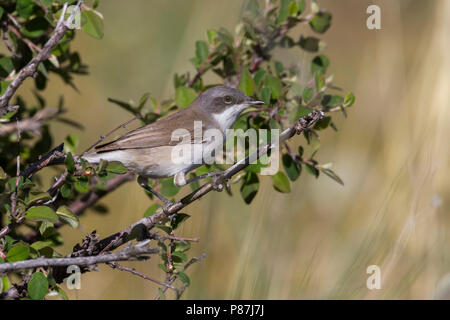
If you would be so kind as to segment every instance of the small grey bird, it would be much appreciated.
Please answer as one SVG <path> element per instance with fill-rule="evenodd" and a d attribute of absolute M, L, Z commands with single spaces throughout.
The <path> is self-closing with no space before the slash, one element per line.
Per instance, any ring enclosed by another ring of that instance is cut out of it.
<path fill-rule="evenodd" d="M 226 130 L 231 128 L 240 115 L 242 111 L 251 106 L 264 104 L 264 102 L 252 99 L 237 89 L 224 86 L 217 86 L 207 90 L 200 95 L 186 108 L 160 119 L 153 123 L 129 132 L 116 140 L 95 147 L 96 151 L 81 156 L 91 163 L 98 163 L 101 159 L 120 162 L 130 171 L 138 175 L 141 186 L 147 185 L 146 178 L 162 178 L 174 176 L 174 183 L 179 186 L 189 183 L 192 179 L 186 180 L 185 175 L 190 171 L 202 165 L 201 159 L 190 163 L 177 163 L 172 160 L 172 149 L 181 142 L 172 140 L 172 133 L 178 129 L 186 129 L 189 134 L 188 144 L 204 143 L 204 141 L 195 141 L 194 121 L 201 121 L 201 127 L 202 133 L 209 129 L 217 129 L 221 131 L 225 140 Z M 224 141 L 210 141 L 204 152 L 208 152 L 218 144 Z"/>

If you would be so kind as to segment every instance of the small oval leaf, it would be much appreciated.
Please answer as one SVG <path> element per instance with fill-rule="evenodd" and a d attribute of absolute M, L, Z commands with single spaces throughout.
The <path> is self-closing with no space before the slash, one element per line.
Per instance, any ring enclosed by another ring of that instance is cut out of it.
<path fill-rule="evenodd" d="M 292 190 L 290 188 L 290 184 L 289 180 L 284 173 L 280 171 L 281 172 L 279 172 L 273 176 L 272 177 L 272 181 L 274 189 L 282 193 L 288 193 Z"/>
<path fill-rule="evenodd" d="M 36 300 L 42 300 L 48 292 L 49 286 L 48 280 L 42 272 L 37 272 L 32 275 L 32 277 L 27 286 L 28 292 L 29 295 L 31 299 Z"/>
<path fill-rule="evenodd" d="M 51 208 L 44 206 L 38 206 L 32 208 L 28 210 L 25 216 L 25 218 L 35 221 L 42 221 L 55 222 L 59 219 L 55 212 Z"/>

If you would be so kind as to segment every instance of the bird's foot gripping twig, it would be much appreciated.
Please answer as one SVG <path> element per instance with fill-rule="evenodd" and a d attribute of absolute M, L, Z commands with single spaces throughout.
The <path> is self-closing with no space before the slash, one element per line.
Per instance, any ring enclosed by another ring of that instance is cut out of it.
<path fill-rule="evenodd" d="M 163 210 L 164 212 L 168 212 L 167 210 L 170 206 L 174 204 L 173 202 L 166 198 L 148 185 L 148 179 L 142 176 L 138 176 L 138 178 L 137 180 L 139 185 L 146 190 L 155 196 L 164 203 Z"/>
<path fill-rule="evenodd" d="M 185 182 L 186 185 L 191 183 L 197 181 L 210 177 L 215 177 L 222 174 L 224 172 L 220 171 L 213 171 L 202 175 L 193 177 L 194 178 L 187 179 Z"/>

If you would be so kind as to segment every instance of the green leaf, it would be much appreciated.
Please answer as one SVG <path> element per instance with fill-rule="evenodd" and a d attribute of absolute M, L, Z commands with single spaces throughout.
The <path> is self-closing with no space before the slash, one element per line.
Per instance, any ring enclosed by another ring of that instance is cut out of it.
<path fill-rule="evenodd" d="M 31 191 L 29 195 L 29 197 L 27 203 L 28 206 L 38 201 L 43 201 L 43 202 L 47 201 L 51 199 L 51 197 L 48 193 L 39 191 Z"/>
<path fill-rule="evenodd" d="M 8 277 L 6 276 L 2 277 L 0 277 L 0 293 L 3 292 L 7 291 L 11 286 L 11 283 Z"/>
<path fill-rule="evenodd" d="M 197 180 L 198 181 L 194 181 L 189 184 L 192 190 L 193 191 L 197 190 L 200 186 L 200 182 Z M 191 172 L 189 175 L 189 179 L 197 177 L 197 174 L 195 172 Z"/>
<path fill-rule="evenodd" d="M 46 238 L 50 237 L 53 233 L 54 229 L 54 224 L 51 222 L 46 221 L 42 221 L 39 227 L 40 234 L 45 238 Z"/>
<path fill-rule="evenodd" d="M 171 225 L 172 229 L 175 230 L 180 226 L 183 221 L 187 220 L 190 216 L 186 214 L 182 213 L 177 213 L 173 219 L 172 218 Z"/>
<path fill-rule="evenodd" d="M 187 259 L 187 256 L 183 252 L 177 251 L 175 251 L 171 253 L 172 257 L 178 257 L 181 261 L 179 262 L 184 261 L 188 260 Z"/>
<path fill-rule="evenodd" d="M 4 57 L 0 58 L 0 77 L 5 78 L 14 70 L 14 66 L 12 58 L 8 57 Z M 5 91 L 7 86 L 5 81 Z M 9 85 L 9 81 L 7 84 Z M 3 86 L 2 84 L 2 88 L 3 90 Z"/>
<path fill-rule="evenodd" d="M 319 177 L 320 171 L 314 166 L 318 163 L 316 161 L 312 160 L 313 164 L 305 163 L 305 167 L 307 172 L 308 172 L 317 178 Z"/>
<path fill-rule="evenodd" d="M 66 198 L 70 197 L 72 189 L 70 184 L 64 183 L 60 190 L 61 192 L 62 197 Z"/>
<path fill-rule="evenodd" d="M 302 96 L 305 102 L 307 102 L 311 100 L 313 98 L 314 94 L 314 89 L 311 87 L 305 87 L 303 91 L 303 92 Z"/>
<path fill-rule="evenodd" d="M 49 246 L 53 244 L 54 243 L 50 240 L 45 240 L 47 241 L 39 241 L 35 242 L 32 244 L 31 245 L 32 248 L 38 251 L 39 250 Z"/>
<path fill-rule="evenodd" d="M 279 171 L 278 173 L 272 176 L 272 182 L 274 189 L 282 193 L 288 193 L 291 191 L 290 184 L 289 180 L 283 172 Z"/>
<path fill-rule="evenodd" d="M 80 180 L 75 181 L 74 186 L 75 190 L 80 193 L 85 193 L 89 191 L 90 189 L 89 181 L 88 180 L 84 180 L 78 179 Z"/>
<path fill-rule="evenodd" d="M 238 86 L 238 89 L 250 97 L 253 93 L 254 89 L 254 82 L 252 77 L 248 69 L 249 68 L 244 68 L 241 73 L 241 75 Z"/>
<path fill-rule="evenodd" d="M 265 87 L 261 89 L 261 98 L 268 106 L 270 103 L 272 91 L 271 88 Z"/>
<path fill-rule="evenodd" d="M 283 71 L 284 73 L 284 68 L 283 63 L 279 61 L 275 61 L 274 64 L 274 66 L 277 76 L 281 78 Z"/>
<path fill-rule="evenodd" d="M 21 31 L 26 37 L 33 38 L 39 37 L 43 35 L 47 30 L 49 26 L 48 20 L 43 17 L 37 17 L 33 19 L 28 21 L 27 21 Z"/>
<path fill-rule="evenodd" d="M 0 81 L 0 95 L 3 95 L 11 82 L 9 81 Z M 8 113 L 12 114 L 15 114 L 17 111 L 18 110 L 10 112 Z M 0 60 L 1 62 L 1 58 Z M 1 69 L 1 65 L 0 67 Z M 0 75 L 1 77 L 1 73 Z"/>
<path fill-rule="evenodd" d="M 196 44 L 196 57 L 198 61 L 200 64 L 206 61 L 208 57 L 209 53 L 209 51 L 208 44 L 204 41 L 197 41 Z"/>
<path fill-rule="evenodd" d="M 280 23 L 286 20 L 289 14 L 289 6 L 290 0 L 281 0 L 281 1 L 278 18 L 278 23 Z"/>
<path fill-rule="evenodd" d="M 175 274 L 182 282 L 189 286 L 190 284 L 190 278 L 183 272 L 179 271 L 179 272 Z"/>
<path fill-rule="evenodd" d="M 156 203 L 154 204 L 153 204 L 145 211 L 144 216 L 145 217 L 151 216 L 151 215 L 155 214 L 158 208 L 160 208 L 160 205 Z"/>
<path fill-rule="evenodd" d="M 306 6 L 306 4 L 305 0 L 299 0 L 298 3 L 298 14 L 301 14 L 304 10 Z"/>
<path fill-rule="evenodd" d="M 323 33 L 327 31 L 331 24 L 332 16 L 330 13 L 324 11 L 320 11 L 311 19 L 309 24 L 314 31 L 319 33 Z"/>
<path fill-rule="evenodd" d="M 240 192 L 246 204 L 250 204 L 256 195 L 258 191 L 259 187 L 259 180 L 257 174 L 252 172 L 247 172 L 243 180 L 240 190 Z"/>
<path fill-rule="evenodd" d="M 314 126 L 314 129 L 317 130 L 322 130 L 327 128 L 331 122 L 331 117 L 327 116 L 317 122 L 316 123 Z"/>
<path fill-rule="evenodd" d="M 314 74 L 317 72 L 321 72 L 321 73 L 325 74 L 329 65 L 329 60 L 326 56 L 322 55 L 318 55 L 312 60 L 311 69 L 311 73 Z"/>
<path fill-rule="evenodd" d="M 72 173 L 76 170 L 75 165 L 75 163 L 72 154 L 69 152 L 66 157 L 65 162 L 66 167 L 69 172 Z"/>
<path fill-rule="evenodd" d="M 211 44 L 213 44 L 215 39 L 217 35 L 217 30 L 213 29 L 211 29 L 207 31 L 208 42 Z"/>
<path fill-rule="evenodd" d="M 7 252 L 6 258 L 9 262 L 13 262 L 25 260 L 29 257 L 30 251 L 29 245 L 19 244 L 14 246 Z"/>
<path fill-rule="evenodd" d="M 321 171 L 328 176 L 337 182 L 342 185 L 344 185 L 344 183 L 340 177 L 333 171 L 331 169 L 325 168 L 327 169 L 322 169 Z"/>
<path fill-rule="evenodd" d="M 54 211 L 54 210 L 48 207 L 44 206 L 38 206 L 32 208 L 28 210 L 25 216 L 25 218 L 35 221 L 41 221 L 56 222 L 58 219 L 58 217 Z"/>
<path fill-rule="evenodd" d="M 321 104 L 323 105 L 321 106 L 332 108 L 330 107 L 335 107 L 343 104 L 344 103 L 344 99 L 342 96 L 336 95 L 325 95 L 322 99 Z"/>
<path fill-rule="evenodd" d="M 347 94 L 344 100 L 344 107 L 349 107 L 353 105 L 355 101 L 355 97 L 353 93 L 351 92 Z"/>
<path fill-rule="evenodd" d="M 8 176 L 5 172 L 1 166 L 0 169 L 0 180 L 3 180 L 7 178 Z"/>
<path fill-rule="evenodd" d="M 299 43 L 300 47 L 307 51 L 312 52 L 316 52 L 319 50 L 320 46 L 320 40 L 314 37 L 305 37 L 301 36 L 300 39 Z"/>
<path fill-rule="evenodd" d="M 190 249 L 191 245 L 190 242 L 186 241 L 187 242 L 177 241 L 174 242 L 175 248 L 174 252 L 175 251 L 180 252 L 184 252 Z"/>
<path fill-rule="evenodd" d="M 69 225 L 74 228 L 77 228 L 78 226 L 79 221 L 77 216 L 66 206 L 62 205 L 64 206 L 60 206 L 57 210 L 56 213 L 61 220 Z"/>
<path fill-rule="evenodd" d="M 81 16 L 82 14 L 82 19 L 86 21 L 86 23 L 82 26 L 82 30 L 84 31 L 91 36 L 97 39 L 101 39 L 103 36 L 103 21 L 100 16 L 93 11 L 91 10 L 83 10 Z"/>
<path fill-rule="evenodd" d="M 291 181 L 296 181 L 298 178 L 300 174 L 300 170 L 299 168 L 292 157 L 288 154 L 284 154 L 282 157 L 282 163 L 285 171 Z"/>
<path fill-rule="evenodd" d="M 125 102 L 111 98 L 108 98 L 108 101 L 112 103 L 116 104 L 127 111 L 135 115 L 137 114 L 135 107 L 130 103 Z"/>
<path fill-rule="evenodd" d="M 173 179 L 174 178 L 168 178 L 164 179 L 160 179 L 161 186 L 161 190 L 160 191 L 164 196 L 168 197 L 172 197 L 176 195 L 179 192 L 180 188 L 175 185 Z"/>
<path fill-rule="evenodd" d="M 160 224 L 156 224 L 156 228 L 157 227 L 162 230 L 168 234 L 170 234 L 172 232 L 172 228 L 166 225 Z"/>
<path fill-rule="evenodd" d="M 70 152 L 74 153 L 76 148 L 78 145 L 78 137 L 74 134 L 69 134 L 66 138 L 64 142 L 64 146 L 66 150 L 66 152 Z"/>
<path fill-rule="evenodd" d="M 315 86 L 317 91 L 321 91 L 324 88 L 325 84 L 325 77 L 320 73 L 316 73 L 314 78 L 315 82 Z"/>
<path fill-rule="evenodd" d="M 291 2 L 288 9 L 289 15 L 297 15 L 298 11 L 298 4 L 294 1 L 295 2 Z"/>
<path fill-rule="evenodd" d="M 275 99 L 279 99 L 281 95 L 283 86 L 282 87 L 282 82 L 278 78 L 271 76 L 267 76 L 266 78 L 265 85 L 271 89 L 272 93 L 272 98 Z"/>
<path fill-rule="evenodd" d="M 179 86 L 176 90 L 176 95 L 175 99 L 177 106 L 181 109 L 183 109 L 187 107 L 194 101 L 197 96 L 196 92 L 192 89 L 185 86 Z"/>
<path fill-rule="evenodd" d="M 257 71 L 254 76 L 254 82 L 256 86 L 259 86 L 262 82 L 264 79 L 266 75 L 266 71 L 262 69 L 261 69 Z"/>
<path fill-rule="evenodd" d="M 16 6 L 16 10 L 20 17 L 26 19 L 30 16 L 33 11 L 34 5 L 33 0 L 17 0 Z"/>
<path fill-rule="evenodd" d="M 56 288 L 56 289 L 58 293 L 63 300 L 68 300 L 68 297 L 64 290 L 62 290 L 59 286 L 57 287 Z"/>
<path fill-rule="evenodd" d="M 113 162 L 109 162 L 106 168 L 106 171 L 117 174 L 123 174 L 127 172 L 127 169 L 119 162 L 115 161 Z"/>
<path fill-rule="evenodd" d="M 150 93 L 148 92 L 146 93 L 144 93 L 141 97 L 139 101 L 138 108 L 137 106 L 138 110 L 140 110 L 144 107 L 150 96 Z"/>
<path fill-rule="evenodd" d="M 42 300 L 48 292 L 49 288 L 49 285 L 48 280 L 42 272 L 35 272 L 32 276 L 27 286 L 28 291 L 27 289 L 29 295 L 31 299 L 36 300 Z"/>

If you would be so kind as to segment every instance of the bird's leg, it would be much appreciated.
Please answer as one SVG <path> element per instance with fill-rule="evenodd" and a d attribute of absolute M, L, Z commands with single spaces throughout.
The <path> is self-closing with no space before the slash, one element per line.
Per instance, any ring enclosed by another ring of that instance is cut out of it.
<path fill-rule="evenodd" d="M 228 179 L 224 179 L 221 177 L 222 171 L 213 171 L 208 173 L 188 179 L 185 178 L 185 174 L 186 173 L 182 172 L 177 173 L 174 177 L 174 184 L 178 186 L 183 186 L 199 180 L 204 179 L 209 177 L 213 177 L 213 181 L 212 182 L 214 190 L 218 191 L 222 191 L 224 187 L 224 184 L 229 193 L 231 193 Z"/>
<path fill-rule="evenodd" d="M 152 188 L 148 186 L 148 179 L 142 176 L 138 176 L 138 180 L 137 178 L 138 183 L 140 186 L 154 195 L 163 202 L 165 206 L 172 204 L 172 202 L 163 196 L 155 190 Z"/>
<path fill-rule="evenodd" d="M 184 184 L 189 184 L 196 181 L 204 179 L 210 177 L 214 177 L 219 175 L 222 174 L 222 171 L 213 171 L 202 175 L 198 176 L 185 180 L 186 183 Z"/>

